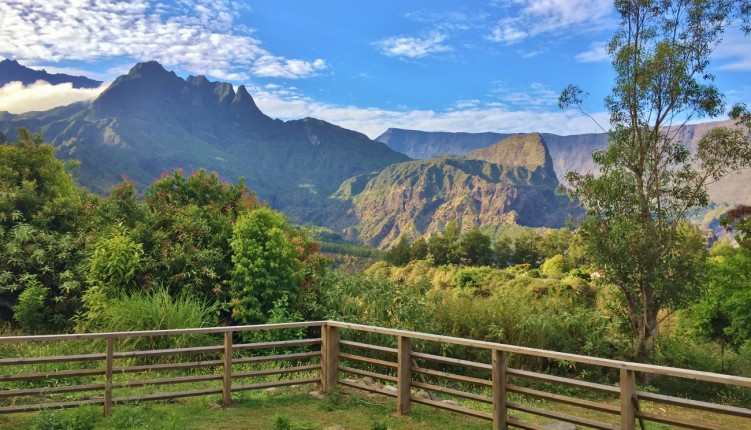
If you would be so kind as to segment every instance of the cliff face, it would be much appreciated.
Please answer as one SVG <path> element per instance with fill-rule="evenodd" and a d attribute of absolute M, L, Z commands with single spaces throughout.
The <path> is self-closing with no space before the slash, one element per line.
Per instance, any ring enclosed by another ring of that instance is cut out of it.
<path fill-rule="evenodd" d="M 387 144 L 392 148 L 416 158 L 427 158 L 446 153 L 461 155 L 486 147 L 510 135 L 495 133 L 459 133 L 427 132 L 396 129 L 390 129 L 376 139 Z M 584 173 L 593 171 L 592 152 L 606 148 L 608 135 L 604 133 L 563 136 L 547 133 L 540 133 L 547 146 L 555 173 L 559 181 L 565 184 L 566 172 L 573 171 Z M 751 204 L 751 169 L 746 169 L 740 172 L 731 174 L 708 187 L 711 201 L 720 204 L 724 203 L 735 204 Z M 695 148 L 698 141 L 708 130 L 718 126 L 733 126 L 732 120 L 685 125 L 678 133 L 678 138 L 691 149 Z"/>
<path fill-rule="evenodd" d="M 351 198 L 358 221 L 359 239 L 373 246 L 387 248 L 394 244 L 402 234 L 412 238 L 429 235 L 443 229 L 452 219 L 465 229 L 475 225 L 490 225 L 511 222 L 529 226 L 561 227 L 568 218 L 580 212 L 567 197 L 557 193 L 558 183 L 552 168 L 552 162 L 540 134 L 530 134 L 510 137 L 484 150 L 473 152 L 464 157 L 445 156 L 397 164 L 389 167 L 373 178 L 359 191 L 364 178 L 354 179 L 344 184 L 338 193 L 343 199 Z"/>

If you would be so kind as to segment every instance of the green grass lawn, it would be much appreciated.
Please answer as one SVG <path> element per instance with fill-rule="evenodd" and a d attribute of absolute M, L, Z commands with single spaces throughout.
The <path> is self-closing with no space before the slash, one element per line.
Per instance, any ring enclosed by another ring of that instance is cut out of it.
<path fill-rule="evenodd" d="M 367 395 L 346 390 L 322 400 L 311 395 L 316 386 L 303 386 L 293 388 L 235 393 L 232 407 L 221 407 L 219 395 L 160 402 L 145 402 L 138 404 L 114 405 L 112 417 L 104 418 L 101 406 L 88 406 L 71 409 L 18 414 L 0 415 L 0 429 L 71 430 L 192 430 L 319 430 L 425 430 L 430 429 L 455 430 L 487 430 L 493 428 L 490 422 L 414 403 L 408 416 L 395 416 L 395 399 L 377 395 Z M 750 428 L 751 420 L 735 417 L 719 417 L 699 411 L 689 411 L 670 406 L 661 407 L 645 404 L 645 410 L 722 425 L 726 428 Z M 571 406 L 535 400 L 515 400 L 533 406 L 607 422 L 617 422 L 617 416 L 579 409 Z M 536 424 L 544 424 L 552 420 L 510 410 L 512 415 Z M 645 428 L 649 430 L 663 430 L 675 427 L 647 422 Z"/>
<path fill-rule="evenodd" d="M 313 430 L 317 429 L 358 430 L 395 430 L 450 429 L 485 430 L 492 427 L 490 422 L 415 404 L 409 416 L 395 416 L 395 400 L 384 397 L 346 394 L 323 400 L 312 397 L 307 393 L 316 387 L 310 386 L 291 389 L 281 389 L 271 392 L 248 392 L 235 394 L 235 403 L 230 407 L 220 407 L 217 396 L 211 396 L 168 402 L 146 402 L 136 405 L 114 405 L 112 417 L 106 419 L 102 415 L 102 407 L 82 407 L 75 409 L 8 415 L 0 415 L 0 429 L 78 430 L 131 429 L 155 429 L 278 430 Z"/>

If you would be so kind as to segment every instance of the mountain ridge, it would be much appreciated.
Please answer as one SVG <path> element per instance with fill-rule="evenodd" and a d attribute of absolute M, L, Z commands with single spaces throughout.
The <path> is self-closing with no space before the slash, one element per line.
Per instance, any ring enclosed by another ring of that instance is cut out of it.
<path fill-rule="evenodd" d="M 311 118 L 288 121 L 273 119 L 261 112 L 244 85 L 236 89 L 229 83 L 211 82 L 203 76 L 191 76 L 184 79 L 166 70 L 157 62 L 138 63 L 126 74 L 117 78 L 102 94 L 89 103 L 79 103 L 46 111 L 21 114 L 0 113 L 0 132 L 15 140 L 17 126 L 44 133 L 46 140 L 53 144 L 62 158 L 80 159 L 80 182 L 96 192 L 105 193 L 125 175 L 142 188 L 164 172 L 178 167 L 189 172 L 199 168 L 216 171 L 225 179 L 233 181 L 243 175 L 249 187 L 262 199 L 276 205 L 282 211 L 286 205 L 320 207 L 331 206 L 326 200 L 346 178 L 379 170 L 393 163 L 409 160 L 406 156 L 368 138 L 364 134 Z M 305 217 L 295 221 L 308 222 Z"/>
<path fill-rule="evenodd" d="M 419 159 L 428 158 L 439 154 L 450 153 L 457 155 L 465 155 L 471 151 L 487 147 L 487 141 L 494 139 L 502 140 L 512 135 L 500 133 L 474 133 L 428 132 L 417 130 L 395 129 L 391 128 L 375 139 L 386 144 L 393 149 L 404 153 L 413 158 Z M 566 175 L 570 170 L 583 173 L 596 171 L 591 154 L 596 151 L 604 149 L 607 145 L 608 135 L 604 133 L 595 133 L 563 136 L 550 133 L 540 133 L 549 150 L 556 176 L 562 184 L 566 185 Z M 751 188 L 747 184 L 751 183 L 751 169 L 744 169 L 739 172 L 733 173 L 708 186 L 711 201 L 718 204 L 751 204 Z M 732 120 L 726 120 L 684 125 L 677 135 L 691 149 L 695 148 L 696 142 L 709 130 L 718 126 L 733 126 Z"/>
<path fill-rule="evenodd" d="M 402 235 L 412 239 L 429 236 L 443 229 L 448 222 L 455 221 L 463 230 L 472 226 L 511 223 L 535 227 L 562 227 L 569 218 L 582 213 L 567 196 L 558 193 L 559 186 L 545 142 L 537 132 L 526 135 L 511 136 L 485 149 L 463 156 L 442 155 L 437 157 L 400 163 L 389 166 L 376 175 L 354 178 L 342 184 L 334 197 L 350 202 L 359 222 L 357 234 L 362 241 L 376 247 L 388 248 L 394 245 Z M 518 157 L 520 152 L 527 157 Z"/>
<path fill-rule="evenodd" d="M 0 88 L 10 82 L 19 81 L 24 85 L 29 85 L 41 80 L 53 85 L 57 85 L 65 83 L 71 83 L 73 87 L 80 89 L 85 88 L 89 89 L 101 86 L 103 82 L 91 79 L 84 76 L 76 76 L 59 73 L 52 74 L 43 69 L 41 70 L 36 70 L 22 65 L 16 60 L 5 59 L 0 62 Z"/>

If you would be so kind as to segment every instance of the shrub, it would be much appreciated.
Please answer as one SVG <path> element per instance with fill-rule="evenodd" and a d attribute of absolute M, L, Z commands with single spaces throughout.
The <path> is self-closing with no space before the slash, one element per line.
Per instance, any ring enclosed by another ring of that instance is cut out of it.
<path fill-rule="evenodd" d="M 19 296 L 19 301 L 13 308 L 14 313 L 13 317 L 23 331 L 27 333 L 39 333 L 45 330 L 49 313 L 45 303 L 50 290 L 41 284 L 34 276 L 27 276 L 25 279 L 26 288 Z"/>

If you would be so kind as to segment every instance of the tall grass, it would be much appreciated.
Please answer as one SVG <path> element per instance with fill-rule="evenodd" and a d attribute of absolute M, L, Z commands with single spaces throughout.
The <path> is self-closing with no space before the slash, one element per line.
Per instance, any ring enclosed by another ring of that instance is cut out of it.
<path fill-rule="evenodd" d="M 124 295 L 111 301 L 100 316 L 100 321 L 96 322 L 98 329 L 106 332 L 197 328 L 201 327 L 214 326 L 217 320 L 215 311 L 205 302 L 195 297 L 184 294 L 172 296 L 166 288 L 160 288 L 150 292 L 141 292 Z M 181 348 L 205 345 L 210 342 L 210 335 L 181 335 L 179 336 L 157 336 L 128 338 L 123 345 L 128 349 L 140 350 L 153 349 Z"/>

